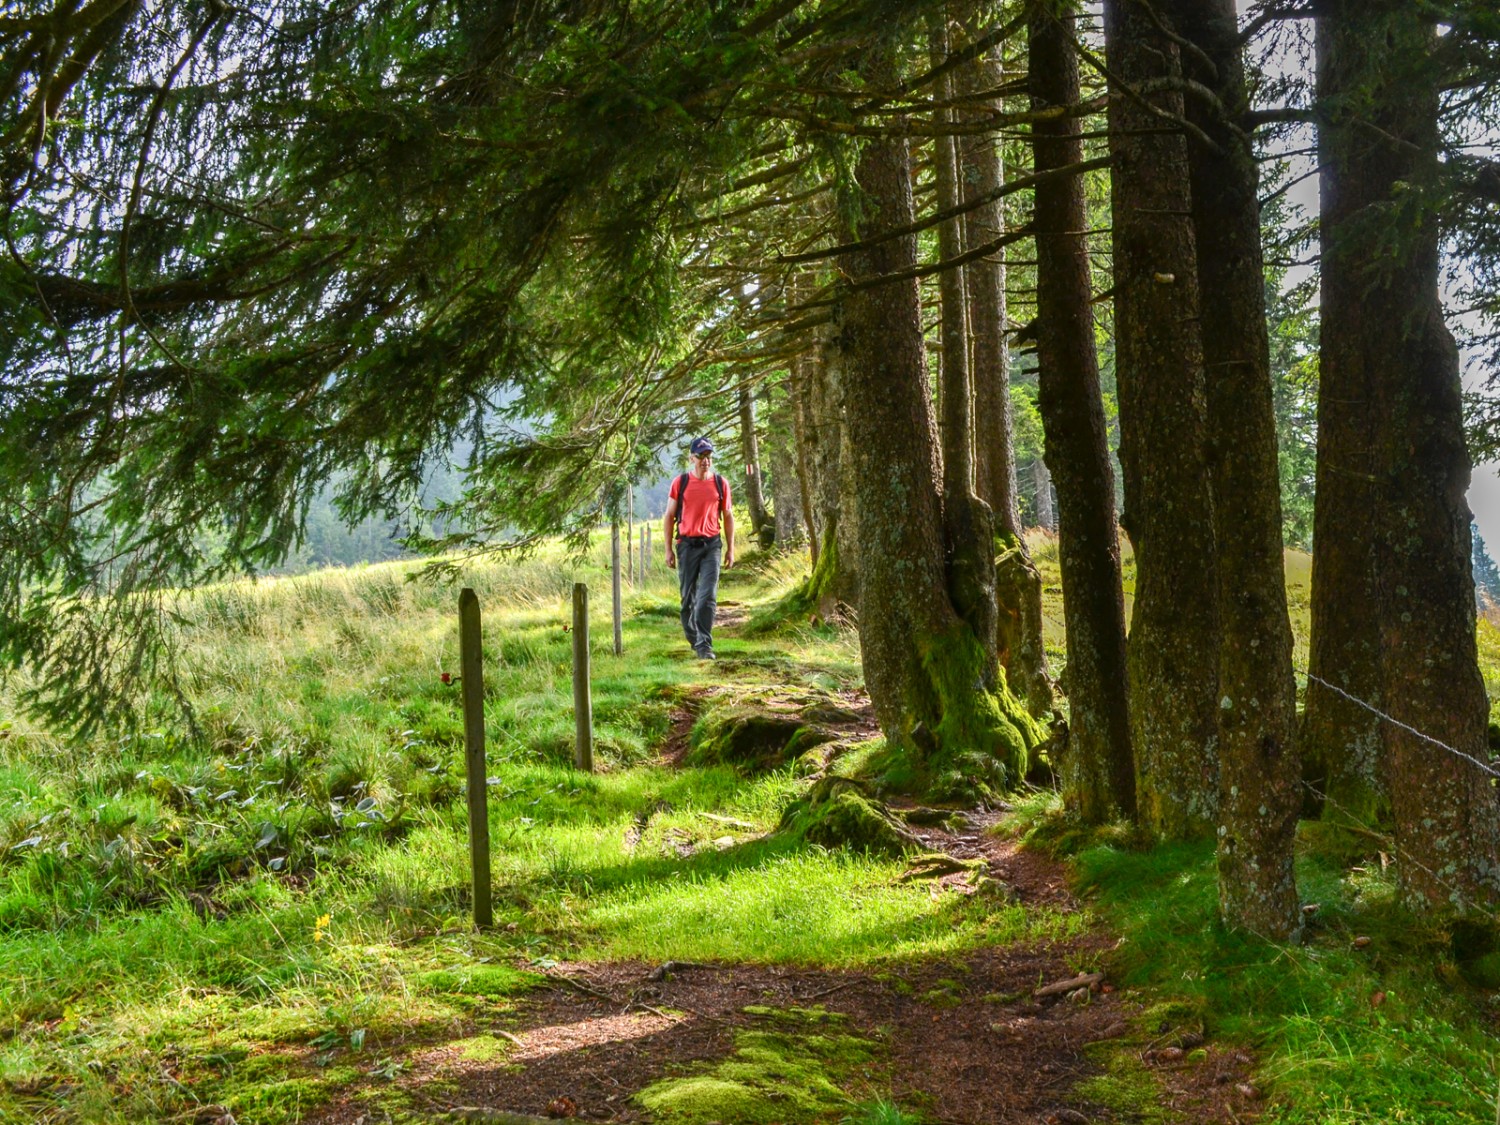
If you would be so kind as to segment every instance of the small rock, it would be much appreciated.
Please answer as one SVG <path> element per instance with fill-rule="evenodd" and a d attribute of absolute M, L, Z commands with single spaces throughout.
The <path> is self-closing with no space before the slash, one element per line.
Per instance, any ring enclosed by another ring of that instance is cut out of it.
<path fill-rule="evenodd" d="M 1354 938 L 1352 944 L 1355 949 L 1362 949 L 1368 947 L 1371 943 L 1371 937 L 1364 935 L 1359 935 Z"/>
<path fill-rule="evenodd" d="M 1090 991 L 1088 987 L 1082 987 L 1068 993 L 1066 998 L 1068 1002 L 1077 1005 L 1082 1005 L 1088 1003 L 1090 996 Z"/>

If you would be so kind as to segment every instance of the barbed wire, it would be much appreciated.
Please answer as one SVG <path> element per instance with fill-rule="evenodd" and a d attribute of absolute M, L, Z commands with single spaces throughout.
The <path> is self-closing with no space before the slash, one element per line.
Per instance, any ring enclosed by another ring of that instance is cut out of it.
<path fill-rule="evenodd" d="M 1490 764 L 1445 743 L 1417 729 L 1324 679 L 1294 665 L 1294 671 L 1309 681 L 1320 685 L 1397 727 L 1474 765 L 1493 778 L 1500 779 L 1500 771 Z"/>

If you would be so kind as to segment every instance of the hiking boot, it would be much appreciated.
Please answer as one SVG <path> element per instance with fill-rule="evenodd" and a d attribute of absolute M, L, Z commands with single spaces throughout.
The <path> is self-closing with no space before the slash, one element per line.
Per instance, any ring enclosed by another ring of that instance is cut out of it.
<path fill-rule="evenodd" d="M 698 659 L 711 661 L 717 659 L 716 655 L 711 647 L 704 646 L 704 647 L 695 648 L 695 652 Z"/>

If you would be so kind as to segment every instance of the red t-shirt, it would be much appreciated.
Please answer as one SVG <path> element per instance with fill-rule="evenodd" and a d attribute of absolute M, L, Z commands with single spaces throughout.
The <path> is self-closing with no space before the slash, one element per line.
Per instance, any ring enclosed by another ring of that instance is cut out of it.
<path fill-rule="evenodd" d="M 720 535 L 719 494 L 712 472 L 700 481 L 688 473 L 685 498 L 678 495 L 683 479 L 681 474 L 673 478 L 669 493 L 670 498 L 679 502 L 677 535 L 685 536 L 716 537 Z M 723 480 L 725 509 L 732 502 L 728 480 Z"/>

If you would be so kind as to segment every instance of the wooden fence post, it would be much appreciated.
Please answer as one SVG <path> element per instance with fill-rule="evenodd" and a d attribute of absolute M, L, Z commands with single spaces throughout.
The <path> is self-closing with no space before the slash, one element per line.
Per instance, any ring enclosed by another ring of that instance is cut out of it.
<path fill-rule="evenodd" d="M 612 524 L 611 547 L 612 565 L 611 569 L 612 591 L 613 647 L 614 654 L 618 656 L 623 653 L 621 570 L 620 525 L 618 520 L 614 520 Z"/>
<path fill-rule="evenodd" d="M 625 543 L 628 578 L 632 584 L 636 581 L 634 542 L 634 532 L 635 528 L 633 498 L 633 486 L 627 484 L 627 515 Z"/>
<path fill-rule="evenodd" d="M 575 583 L 573 589 L 573 692 L 575 715 L 575 764 L 578 769 L 591 773 L 593 769 L 593 736 L 591 704 L 588 593 L 586 583 Z"/>
<path fill-rule="evenodd" d="M 473 588 L 462 588 L 459 601 L 461 694 L 464 716 L 465 752 L 474 919 L 477 927 L 487 928 L 493 925 L 490 876 L 490 847 L 488 819 L 481 620 L 479 602 Z"/>

